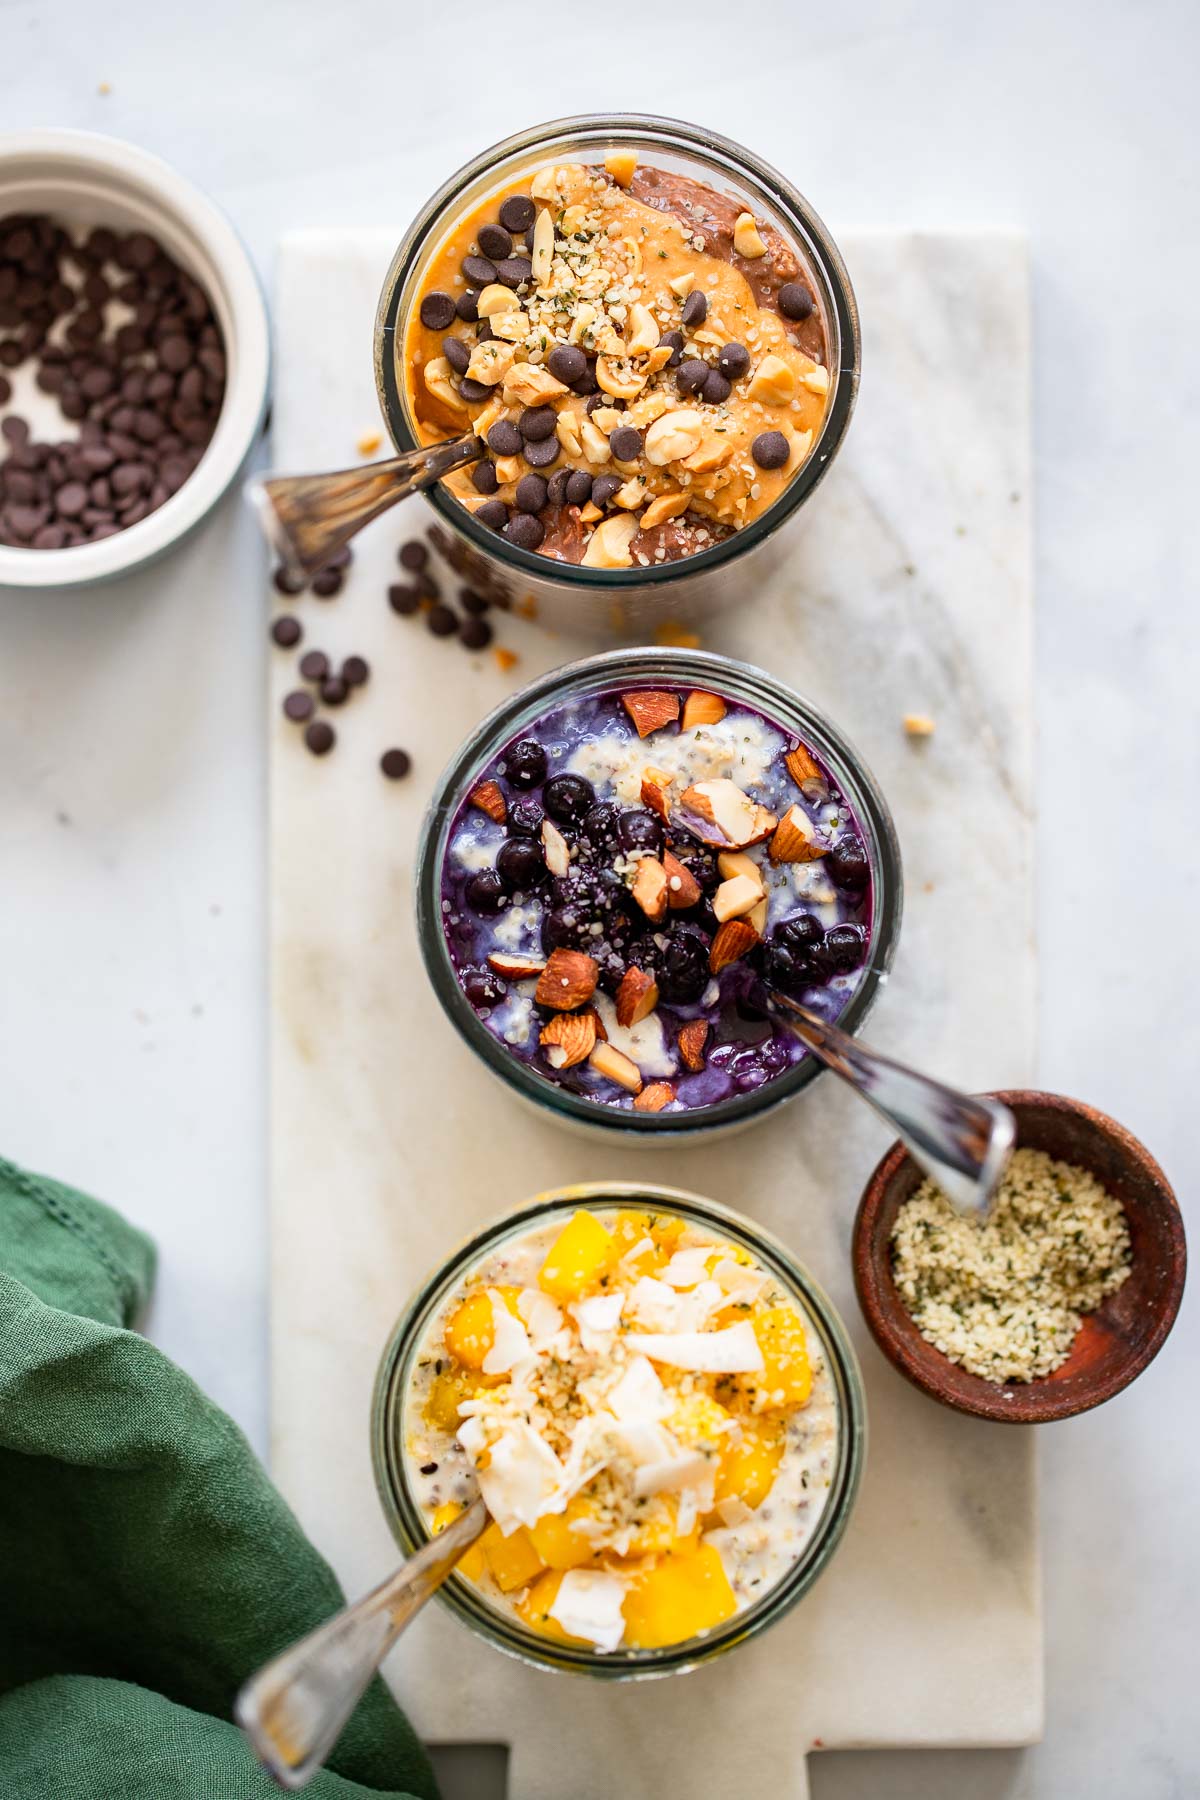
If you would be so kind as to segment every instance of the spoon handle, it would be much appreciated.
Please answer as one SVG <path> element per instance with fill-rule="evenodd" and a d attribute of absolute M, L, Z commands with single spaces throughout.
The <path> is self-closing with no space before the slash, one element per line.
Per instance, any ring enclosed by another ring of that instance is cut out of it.
<path fill-rule="evenodd" d="M 426 489 L 454 470 L 479 459 L 484 450 L 480 440 L 471 433 L 440 444 L 418 447 L 391 458 L 360 467 L 313 475 L 266 474 L 249 482 L 248 495 L 272 549 L 287 572 L 310 576 L 323 567 L 362 527 L 407 496 Z"/>
<path fill-rule="evenodd" d="M 960 1213 L 978 1213 L 986 1210 L 1013 1148 L 1016 1129 L 1012 1113 L 998 1101 L 964 1093 L 881 1055 L 781 993 L 771 990 L 767 995 L 769 1008 L 803 1041 L 826 1067 L 854 1088 L 896 1131 L 914 1158 Z"/>
<path fill-rule="evenodd" d="M 489 1514 L 479 1499 L 371 1593 L 339 1612 L 264 1666 L 241 1688 L 233 1712 L 259 1761 L 283 1788 L 296 1789 L 306 1784 L 325 1761 L 373 1675 L 403 1630 L 452 1571 L 459 1559 L 486 1527 Z"/>

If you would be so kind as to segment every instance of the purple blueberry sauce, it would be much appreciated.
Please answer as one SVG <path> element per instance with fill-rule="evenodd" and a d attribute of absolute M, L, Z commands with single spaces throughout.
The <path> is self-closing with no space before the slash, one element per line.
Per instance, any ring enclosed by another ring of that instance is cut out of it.
<path fill-rule="evenodd" d="M 482 767 L 451 822 L 441 880 L 443 926 L 452 966 L 469 1004 L 498 1041 L 547 1080 L 603 1105 L 631 1110 L 636 1096 L 586 1062 L 556 1070 L 538 1038 L 554 1012 L 535 1001 L 536 977 L 494 967 L 496 958 L 543 962 L 555 949 L 582 951 L 599 965 L 593 1005 L 612 1045 L 636 1063 L 644 1084 L 669 1084 L 669 1110 L 696 1110 L 765 1086 L 803 1058 L 804 1046 L 754 1005 L 753 990 L 761 976 L 831 1021 L 842 1012 L 863 975 L 872 931 L 872 873 L 861 827 L 827 767 L 807 744 L 810 774 L 800 784 L 784 758 L 798 747 L 798 735 L 738 701 L 726 700 L 723 718 L 682 728 L 688 688 L 654 687 L 676 699 L 680 716 L 641 738 L 623 700 L 648 690 L 641 685 L 554 706 Z M 766 912 L 744 917 L 762 929 L 746 953 L 713 975 L 709 952 L 720 927 L 712 902 L 733 872 L 718 866 L 719 850 L 696 834 L 718 835 L 680 801 L 689 786 L 729 781 L 780 821 L 796 806 L 811 833 L 812 860 L 772 862 L 770 838 L 745 849 L 765 890 Z M 654 921 L 643 912 L 632 892 L 640 861 L 674 856 L 700 887 L 699 899 Z M 630 967 L 654 974 L 659 1000 L 649 1017 L 628 1029 L 617 1023 L 614 1001 Z M 642 773 L 648 766 L 672 776 L 666 823 L 641 800 Z M 690 1069 L 680 1049 L 679 1030 L 697 1019 L 708 1023 L 701 1069 Z M 567 872 L 551 872 L 564 853 L 554 833 L 566 844 Z"/>

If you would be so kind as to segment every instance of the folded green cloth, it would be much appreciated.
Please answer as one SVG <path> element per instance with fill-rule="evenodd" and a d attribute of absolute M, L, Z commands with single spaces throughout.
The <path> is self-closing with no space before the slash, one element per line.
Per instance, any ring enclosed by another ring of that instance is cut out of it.
<path fill-rule="evenodd" d="M 54 1182 L 0 1161 L 0 1794 L 11 1800 L 261 1800 L 279 1791 L 258 1766 L 230 1715 L 234 1694 L 247 1675 L 342 1604 L 338 1583 L 273 1487 L 237 1427 L 149 1342 L 129 1328 L 149 1298 L 155 1261 L 152 1244 L 108 1208 Z M 317 1800 L 373 1795 L 437 1800 L 433 1771 L 411 1728 L 378 1680 L 361 1703 L 325 1769 L 306 1790 Z"/>

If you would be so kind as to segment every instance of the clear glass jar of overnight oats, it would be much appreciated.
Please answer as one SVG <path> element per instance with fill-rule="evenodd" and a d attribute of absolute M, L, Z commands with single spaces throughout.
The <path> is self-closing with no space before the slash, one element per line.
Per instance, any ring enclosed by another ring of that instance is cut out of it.
<path fill-rule="evenodd" d="M 552 618 L 627 628 L 737 602 L 766 571 L 765 546 L 808 499 L 840 445 L 857 396 L 860 336 L 853 292 L 836 245 L 801 193 L 744 148 L 692 125 L 640 115 L 566 119 L 529 130 L 492 147 L 450 178 L 423 209 L 396 253 L 382 292 L 374 338 L 377 387 L 390 434 L 399 450 L 476 430 L 486 448 L 485 462 L 451 476 L 431 493 L 444 543 L 466 577 L 499 597 L 533 597 Z"/>
<path fill-rule="evenodd" d="M 685 649 L 609 652 L 551 672 L 485 719 L 442 776 L 423 826 L 417 865 L 418 928 L 426 969 L 449 1020 L 490 1070 L 549 1117 L 627 1141 L 658 1142 L 743 1126 L 804 1089 L 821 1069 L 796 1036 L 762 1009 L 762 979 L 853 1033 L 867 1015 L 894 956 L 903 899 L 899 852 L 886 803 L 854 748 L 816 708 L 769 675 L 721 656 Z"/>
<path fill-rule="evenodd" d="M 666 1188 L 617 1183 L 574 1187 L 545 1195 L 470 1240 L 426 1283 L 396 1327 L 377 1375 L 371 1423 L 375 1478 L 391 1530 L 408 1555 L 482 1490 L 493 1520 L 440 1594 L 453 1611 L 497 1647 L 544 1667 L 617 1679 L 681 1672 L 755 1635 L 795 1604 L 829 1563 L 853 1508 L 865 1455 L 865 1405 L 857 1363 L 841 1322 L 821 1288 L 784 1247 L 743 1217 L 701 1197 Z"/>

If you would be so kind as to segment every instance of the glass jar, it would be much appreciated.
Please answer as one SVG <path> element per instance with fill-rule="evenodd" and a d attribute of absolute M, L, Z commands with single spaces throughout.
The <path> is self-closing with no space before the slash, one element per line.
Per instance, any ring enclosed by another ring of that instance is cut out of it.
<path fill-rule="evenodd" d="M 464 1274 L 503 1242 L 561 1217 L 563 1224 L 577 1208 L 630 1207 L 672 1212 L 747 1249 L 798 1303 L 817 1340 L 832 1381 L 839 1417 L 836 1452 L 826 1502 L 811 1538 L 787 1573 L 756 1602 L 704 1636 L 661 1648 L 599 1652 L 550 1638 L 494 1607 L 466 1577 L 452 1575 L 438 1593 L 447 1606 L 490 1644 L 528 1663 L 544 1668 L 612 1679 L 650 1678 L 688 1670 L 755 1636 L 783 1615 L 806 1593 L 827 1566 L 845 1531 L 860 1485 L 866 1450 L 866 1407 L 860 1372 L 848 1335 L 832 1303 L 808 1270 L 777 1240 L 742 1215 L 706 1198 L 664 1186 L 616 1182 L 579 1184 L 542 1194 L 463 1244 L 426 1282 L 395 1326 L 377 1373 L 372 1404 L 372 1455 L 377 1488 L 390 1529 L 406 1557 L 426 1541 L 429 1533 L 408 1478 L 405 1450 L 405 1402 L 413 1366 L 431 1322 Z"/>
<path fill-rule="evenodd" d="M 856 987 L 836 1021 L 853 1034 L 867 1016 L 895 955 L 902 908 L 902 878 L 899 848 L 888 806 L 865 763 L 837 727 L 811 703 L 767 673 L 724 656 L 695 650 L 648 649 L 606 652 L 553 671 L 508 700 L 484 720 L 441 776 L 422 826 L 416 865 L 418 935 L 427 971 L 446 1016 L 488 1068 L 547 1118 L 603 1132 L 611 1141 L 661 1144 L 743 1126 L 801 1092 L 822 1072 L 811 1054 L 756 1089 L 690 1111 L 636 1112 L 598 1104 L 557 1085 L 515 1055 L 489 1031 L 463 992 L 449 954 L 442 918 L 442 867 L 451 826 L 462 801 L 499 750 L 556 704 L 611 692 L 624 686 L 665 684 L 710 690 L 760 711 L 770 722 L 795 732 L 823 760 L 853 811 L 870 859 L 873 889 L 870 945 Z"/>
<path fill-rule="evenodd" d="M 549 162 L 602 162 L 610 148 L 632 149 L 655 166 L 731 192 L 798 249 L 808 268 L 826 327 L 830 389 L 824 421 L 810 455 L 771 508 L 758 519 L 704 552 L 644 568 L 605 570 L 558 562 L 516 546 L 481 523 L 441 484 L 427 495 L 440 519 L 439 543 L 466 579 L 509 601 L 532 597 L 551 625 L 569 619 L 576 629 L 643 631 L 666 618 L 685 619 L 744 600 L 767 571 L 769 545 L 778 551 L 777 532 L 809 500 L 841 444 L 858 394 L 860 338 L 856 301 L 843 261 L 826 228 L 804 197 L 779 173 L 733 141 L 687 123 L 642 114 L 569 118 L 528 129 L 488 149 L 450 177 L 424 207 L 401 242 L 386 276 L 376 317 L 374 351 L 376 386 L 388 431 L 398 451 L 410 450 L 421 442 L 409 408 L 401 358 L 406 326 L 433 256 L 456 221 L 507 181 Z"/>

